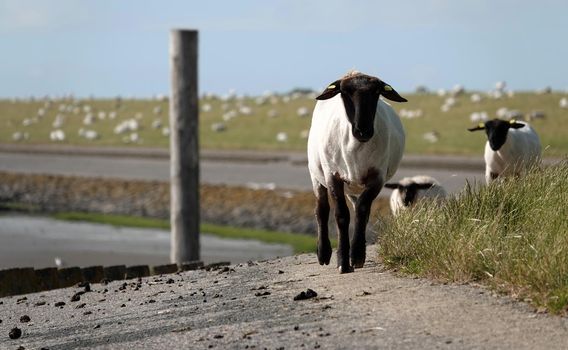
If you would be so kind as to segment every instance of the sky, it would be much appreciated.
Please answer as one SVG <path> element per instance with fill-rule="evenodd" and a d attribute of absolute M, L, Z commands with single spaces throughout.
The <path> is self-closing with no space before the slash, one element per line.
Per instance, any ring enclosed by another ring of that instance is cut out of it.
<path fill-rule="evenodd" d="M 351 69 L 378 76 L 401 92 L 413 91 L 420 84 L 432 89 L 450 88 L 457 83 L 474 90 L 489 90 L 501 79 L 513 90 L 534 90 L 548 86 L 558 90 L 568 90 L 568 0 L 410 0 L 406 1 L 358 0 L 276 0 L 208 1 L 74 0 L 0 0 L 0 97 L 16 97 L 73 94 L 80 96 L 112 97 L 117 95 L 143 97 L 169 93 L 169 35 L 173 28 L 197 29 L 199 33 L 199 91 L 223 94 L 233 89 L 239 94 L 258 95 L 267 91 L 284 92 L 300 87 L 319 90 Z"/>

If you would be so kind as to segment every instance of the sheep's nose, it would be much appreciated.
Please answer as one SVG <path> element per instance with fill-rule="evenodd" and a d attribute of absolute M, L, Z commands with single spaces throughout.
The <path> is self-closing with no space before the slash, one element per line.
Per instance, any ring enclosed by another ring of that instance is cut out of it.
<path fill-rule="evenodd" d="M 358 128 L 355 128 L 354 130 L 354 134 L 355 138 L 361 142 L 365 142 L 369 140 L 373 135 L 373 131 L 365 131 Z"/>

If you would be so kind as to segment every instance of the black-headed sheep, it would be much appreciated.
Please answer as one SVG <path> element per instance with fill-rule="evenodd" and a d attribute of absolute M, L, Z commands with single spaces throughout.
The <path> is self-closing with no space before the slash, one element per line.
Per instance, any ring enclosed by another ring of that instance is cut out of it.
<path fill-rule="evenodd" d="M 334 205 L 335 217 L 338 230 L 338 266 L 341 273 L 353 272 L 353 267 L 360 268 L 365 264 L 366 246 L 365 232 L 373 200 L 377 197 L 383 186 L 396 172 L 403 153 L 405 142 L 405 135 L 400 119 L 390 105 L 379 99 L 380 95 L 390 100 L 398 102 L 407 102 L 390 85 L 375 77 L 356 72 L 352 72 L 330 84 L 317 98 L 308 139 L 308 164 L 316 200 L 315 214 L 318 225 L 317 257 L 320 264 L 329 264 L 332 252 L 328 232 L 328 221 L 330 209 L 328 198 L 328 189 Z M 355 209 L 355 227 L 353 239 L 349 243 L 349 229 L 350 215 L 346 200 L 346 193 Z"/>

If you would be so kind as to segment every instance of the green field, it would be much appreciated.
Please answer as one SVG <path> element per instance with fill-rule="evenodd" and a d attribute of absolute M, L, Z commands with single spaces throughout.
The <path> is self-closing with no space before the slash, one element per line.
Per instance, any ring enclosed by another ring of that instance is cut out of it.
<path fill-rule="evenodd" d="M 39 144 L 56 143 L 48 139 L 57 114 L 65 115 L 65 121 L 61 129 L 66 133 L 66 140 L 60 143 L 81 145 L 167 147 L 169 138 L 163 135 L 162 130 L 151 127 L 154 121 L 159 120 L 163 126 L 167 126 L 168 102 L 155 100 L 124 100 L 118 105 L 114 99 L 100 100 L 53 101 L 49 107 L 43 100 L 29 101 L 0 100 L 0 143 L 18 143 Z M 453 154 L 482 155 L 484 140 L 484 133 L 470 133 L 465 130 L 474 124 L 469 119 L 470 113 L 486 111 L 490 118 L 496 117 L 496 111 L 502 107 L 521 111 L 526 115 L 535 110 L 545 112 L 545 120 L 535 120 L 531 122 L 540 136 L 545 151 L 544 156 L 563 156 L 568 154 L 568 110 L 560 107 L 558 101 L 567 94 L 557 93 L 541 94 L 524 92 L 497 100 L 485 97 L 481 102 L 470 102 L 471 94 L 467 93 L 457 98 L 457 105 L 447 112 L 442 112 L 440 108 L 446 99 L 433 94 L 404 94 L 410 102 L 402 104 L 392 103 L 395 109 L 422 110 L 422 117 L 402 120 L 407 132 L 406 154 Z M 310 115 L 316 101 L 302 94 L 283 102 L 283 96 L 279 96 L 272 101 L 268 99 L 262 104 L 257 104 L 256 98 L 233 99 L 225 101 L 216 98 L 202 99 L 200 103 L 200 143 L 203 148 L 214 149 L 296 150 L 301 152 L 306 146 L 305 132 L 310 128 L 310 116 L 298 117 L 297 110 L 304 106 Z M 123 141 L 130 133 L 116 135 L 112 131 L 120 122 L 137 116 L 139 141 L 127 143 Z M 251 108 L 250 114 L 237 113 L 236 117 L 228 121 L 223 121 L 223 115 L 244 106 Z M 94 130 L 101 136 L 95 140 L 88 140 L 78 135 L 80 128 Z M 96 121 L 91 125 L 84 125 L 85 106 L 89 106 Z M 439 135 L 438 141 L 433 143 L 424 139 L 423 134 L 433 131 Z M 226 125 L 226 131 L 216 132 L 211 129 L 212 124 L 222 122 Z M 15 132 L 28 133 L 28 139 L 18 141 L 12 140 Z M 281 132 L 287 133 L 287 142 L 276 141 L 276 135 Z M 112 120 L 107 117 L 111 111 L 116 112 L 116 118 Z M 106 113 L 104 120 L 97 117 L 100 111 Z M 44 108 L 45 115 L 38 117 L 39 108 Z M 159 106 L 163 111 L 155 115 L 154 109 Z M 204 105 L 210 105 L 210 111 L 203 111 Z M 268 113 L 276 113 L 277 117 L 269 117 Z M 25 118 L 30 125 L 23 126 Z"/>

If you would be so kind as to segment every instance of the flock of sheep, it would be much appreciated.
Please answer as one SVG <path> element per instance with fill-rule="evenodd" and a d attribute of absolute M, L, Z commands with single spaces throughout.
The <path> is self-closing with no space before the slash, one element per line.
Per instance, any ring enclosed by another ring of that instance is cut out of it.
<path fill-rule="evenodd" d="M 78 136 L 90 141 L 100 140 L 103 135 L 94 127 L 98 124 L 111 123 L 113 134 L 121 136 L 122 143 L 141 143 L 139 132 L 144 121 L 143 113 L 139 112 L 128 118 L 121 117 L 121 109 L 125 103 L 121 97 L 115 98 L 112 109 L 108 110 L 96 109 L 87 101 L 83 101 L 71 96 L 59 99 L 45 98 L 42 105 L 33 116 L 22 120 L 23 130 L 15 131 L 12 135 L 13 141 L 24 141 L 30 139 L 30 132 L 25 129 L 35 124 L 50 123 L 49 140 L 53 142 L 62 142 L 67 140 L 69 136 L 65 131 L 68 127 L 69 121 L 73 119 L 80 119 L 80 126 L 77 131 Z M 162 104 L 168 100 L 163 96 L 154 97 L 156 105 L 153 109 L 153 120 L 150 126 L 164 136 L 169 136 L 169 128 L 163 125 L 162 118 L 163 111 Z"/>
<path fill-rule="evenodd" d="M 317 256 L 320 264 L 329 264 L 331 255 L 328 226 L 330 208 L 329 197 L 333 203 L 338 234 L 337 264 L 341 273 L 353 272 L 353 268 L 363 267 L 365 259 L 365 232 L 372 203 L 383 187 L 393 189 L 389 204 L 394 215 L 423 199 L 441 201 L 447 194 L 442 185 L 428 174 L 405 178 L 396 183 L 388 183 L 396 171 L 402 158 L 405 142 L 405 134 L 399 117 L 393 108 L 379 96 L 395 102 L 407 102 L 392 86 L 377 78 L 354 71 L 333 82 L 318 96 L 308 140 L 308 166 L 316 199 L 315 215 L 318 226 Z M 486 166 L 485 177 L 488 183 L 505 176 L 520 176 L 529 168 L 540 162 L 541 154 L 541 144 L 537 134 L 528 122 L 514 119 L 517 115 L 507 115 L 508 119 L 492 119 L 484 118 L 476 120 L 477 124 L 468 131 L 485 131 L 487 138 L 484 157 Z M 463 87 L 457 86 L 442 107 L 445 112 L 455 104 L 455 96 L 463 93 Z M 349 243 L 350 212 L 347 206 L 347 200 L 353 205 L 355 216 L 355 226 L 353 238 Z M 505 92 L 505 83 L 498 83 L 495 90 L 490 96 L 496 97 Z M 475 101 L 482 97 L 474 94 Z M 560 103 L 565 105 L 564 98 Z"/>
<path fill-rule="evenodd" d="M 249 116 L 257 112 L 257 108 L 269 106 L 268 111 L 266 111 L 266 117 L 271 119 L 280 117 L 282 113 L 279 106 L 288 104 L 293 101 L 300 99 L 304 99 L 311 100 L 315 97 L 315 93 L 307 91 L 297 91 L 282 95 L 278 95 L 269 91 L 265 92 L 262 96 L 249 100 L 242 96 L 238 96 L 233 89 L 227 94 L 220 96 L 212 94 L 205 94 L 202 98 L 202 105 L 200 110 L 205 116 L 209 116 L 213 114 L 219 115 L 221 120 L 209 124 L 212 132 L 225 132 L 229 130 L 231 121 L 240 116 Z M 300 106 L 295 111 L 295 115 L 300 118 L 307 118 L 310 114 L 310 109 L 306 106 Z M 284 131 L 279 131 L 274 136 L 276 141 L 280 143 L 286 143 L 289 139 L 288 133 Z M 214 109 L 212 102 L 220 99 L 220 112 Z M 299 135 L 301 139 L 306 139 L 308 134 L 308 130 L 302 130 Z"/>
<path fill-rule="evenodd" d="M 155 130 L 165 137 L 169 136 L 169 129 L 164 117 L 164 109 L 167 98 L 163 95 L 152 98 L 156 104 L 152 111 L 153 120 L 148 122 L 143 112 L 136 112 L 130 117 L 126 117 L 121 108 L 128 104 L 128 100 L 124 100 L 120 97 L 115 98 L 114 106 L 108 110 L 97 109 L 87 100 L 81 100 L 68 96 L 61 98 L 45 98 L 42 105 L 35 114 L 22 120 L 20 130 L 13 132 L 12 141 L 24 141 L 29 140 L 32 133 L 30 130 L 33 125 L 46 122 L 51 123 L 52 129 L 49 133 L 49 140 L 55 143 L 68 140 L 69 135 L 65 131 L 71 119 L 81 119 L 81 125 L 76 132 L 79 136 L 90 141 L 95 141 L 108 136 L 100 133 L 94 126 L 99 123 L 114 123 L 112 128 L 114 135 L 122 135 L 121 142 L 139 144 L 143 141 L 140 136 L 139 131 L 148 124 Z M 266 91 L 262 96 L 251 99 L 231 91 L 224 95 L 204 94 L 200 101 L 200 114 L 210 120 L 216 116 L 220 119 L 211 123 L 209 127 L 212 132 L 219 133 L 228 131 L 232 120 L 239 117 L 252 115 L 258 112 L 259 107 L 271 106 L 266 113 L 266 118 L 278 118 L 282 113 L 282 106 L 299 99 L 308 100 L 315 98 L 315 93 L 307 91 L 289 93 L 281 95 Z M 294 112 L 298 118 L 307 118 L 312 111 L 307 106 L 299 106 Z M 281 131 L 274 135 L 275 141 L 285 143 L 290 138 L 287 132 Z M 299 137 L 306 140 L 308 130 L 301 130 Z M 35 102 L 34 98 L 27 102 Z"/>

